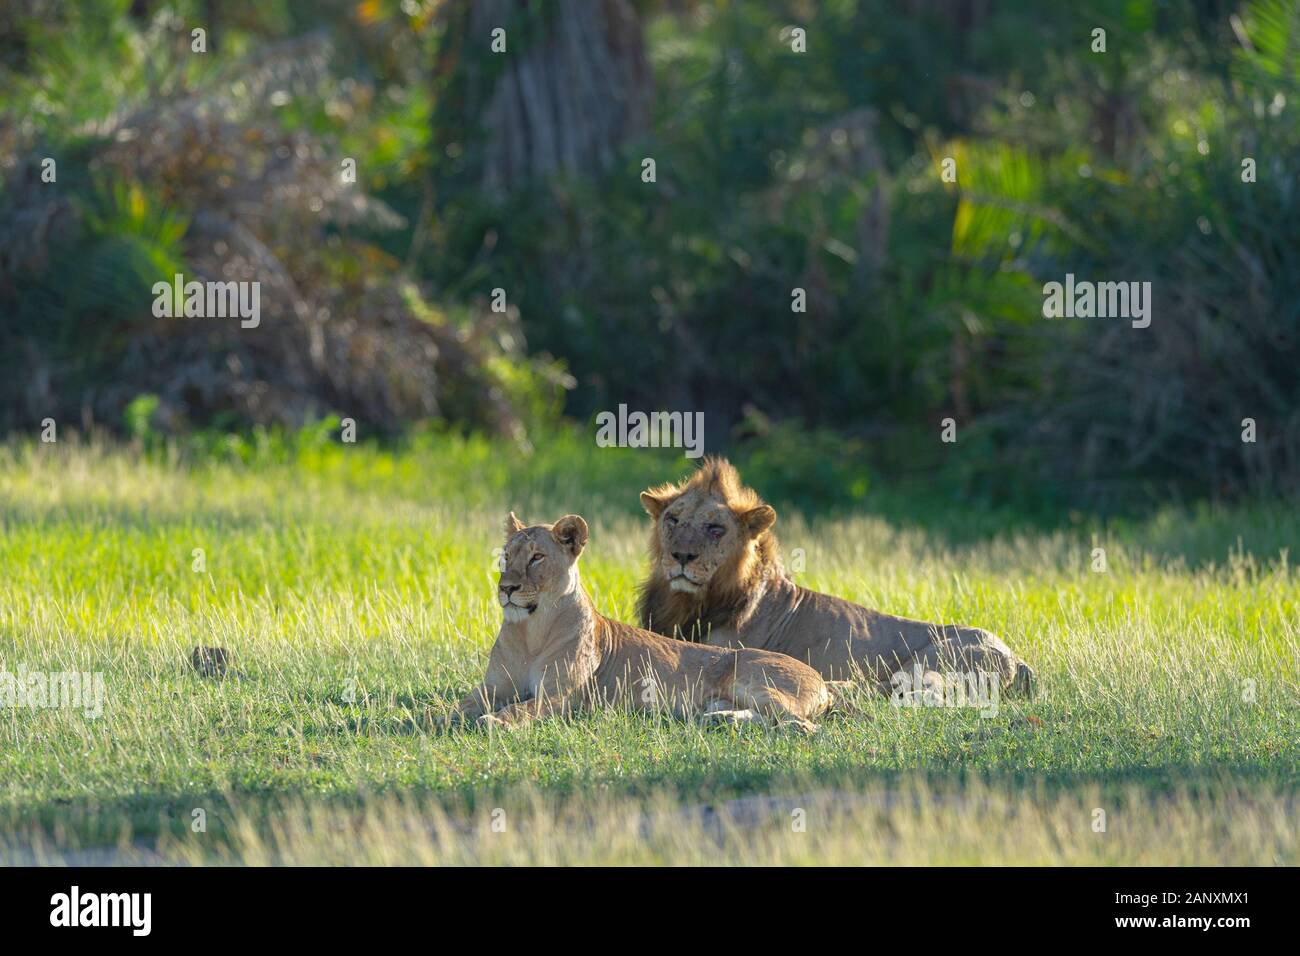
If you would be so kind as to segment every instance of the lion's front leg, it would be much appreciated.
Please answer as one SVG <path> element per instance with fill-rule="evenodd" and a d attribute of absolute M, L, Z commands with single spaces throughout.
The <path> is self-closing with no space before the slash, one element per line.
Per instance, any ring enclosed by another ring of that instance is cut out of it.
<path fill-rule="evenodd" d="M 448 713 L 434 720 L 434 726 L 440 730 L 447 730 L 457 725 L 472 723 L 482 718 L 493 710 L 496 701 L 493 689 L 485 684 L 478 687 L 456 703 Z"/>
<path fill-rule="evenodd" d="M 990 632 L 977 627 L 926 625 L 926 640 L 913 648 L 909 659 L 905 662 L 907 667 L 919 666 L 922 671 L 973 673 L 987 674 L 996 679 L 998 686 L 1021 692 L 1031 692 L 1034 679 L 1034 671 L 1011 650 L 1005 642 Z"/>
<path fill-rule="evenodd" d="M 495 646 L 482 683 L 458 702 L 447 715 L 437 721 L 439 728 L 446 729 L 456 724 L 476 722 L 497 709 L 511 704 L 519 699 L 519 692 L 507 669 L 500 660 Z"/>
<path fill-rule="evenodd" d="M 571 694 L 551 694 L 545 696 L 515 702 L 493 713 L 485 715 L 479 722 L 483 725 L 498 725 L 511 728 L 524 726 L 535 720 L 567 712 L 571 706 Z"/>
<path fill-rule="evenodd" d="M 471 722 L 481 717 L 486 713 L 493 709 L 492 704 L 493 696 L 491 690 L 485 685 L 481 685 L 456 704 L 447 716 L 447 721 L 451 723 L 462 722 Z"/>
<path fill-rule="evenodd" d="M 481 719 L 479 723 L 513 727 L 522 726 L 534 720 L 568 712 L 581 696 L 582 689 L 589 683 L 599 661 L 588 645 L 581 641 L 576 647 L 568 647 L 549 661 L 539 665 L 540 674 L 535 695 L 529 699 L 517 700 L 500 710 Z"/>

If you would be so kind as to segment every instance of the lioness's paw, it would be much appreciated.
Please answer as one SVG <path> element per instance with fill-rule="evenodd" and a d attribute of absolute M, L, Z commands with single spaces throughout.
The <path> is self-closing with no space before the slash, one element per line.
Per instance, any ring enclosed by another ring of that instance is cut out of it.
<path fill-rule="evenodd" d="M 703 712 L 702 719 L 704 723 L 714 725 L 721 724 L 733 727 L 741 727 L 756 721 L 756 714 L 751 710 L 746 709 L 742 710 L 715 710 Z"/>

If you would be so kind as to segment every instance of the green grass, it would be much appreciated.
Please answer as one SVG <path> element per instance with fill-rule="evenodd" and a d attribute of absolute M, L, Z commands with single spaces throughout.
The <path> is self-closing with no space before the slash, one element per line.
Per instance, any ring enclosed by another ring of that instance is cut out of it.
<path fill-rule="evenodd" d="M 886 698 L 862 698 L 860 714 L 831 716 L 813 739 L 603 711 L 508 734 L 430 733 L 422 716 L 443 709 L 478 679 L 499 623 L 491 574 L 505 509 L 540 522 L 576 510 L 593 525 L 583 567 L 587 586 L 603 612 L 631 621 L 648 528 L 635 503 L 643 485 L 683 473 L 683 459 L 569 445 L 528 456 L 481 440 L 439 438 L 396 452 L 318 443 L 277 455 L 182 458 L 94 447 L 13 445 L 0 449 L 0 670 L 103 672 L 108 698 L 98 720 L 73 709 L 0 708 L 0 859 L 40 851 L 44 860 L 105 844 L 186 861 L 539 861 L 1004 862 L 1300 862 L 1295 806 L 1300 762 L 1299 582 L 1283 551 L 1300 529 L 1294 509 L 1270 505 L 1161 514 L 1108 527 L 1064 519 L 1056 529 L 961 513 L 959 506 L 897 508 L 904 495 L 876 493 L 855 509 L 809 521 L 784 510 L 778 525 L 787 557 L 803 549 L 802 583 L 900 614 L 994 629 L 1037 668 L 1043 689 L 1034 700 L 1004 700 L 992 719 L 968 709 L 895 709 Z M 725 808 L 759 793 L 814 803 L 806 833 L 792 833 L 785 804 L 736 822 Z M 243 678 L 203 680 L 186 663 L 198 644 L 228 647 Z M 499 806 L 513 822 L 509 841 L 487 841 L 484 820 Z M 683 808 L 725 806 L 714 831 Z M 1106 549 L 1107 573 L 1089 570 L 1094 539 Z M 193 810 L 206 812 L 207 832 L 192 832 Z M 1108 811 L 1106 832 L 1093 831 L 1095 810 Z"/>

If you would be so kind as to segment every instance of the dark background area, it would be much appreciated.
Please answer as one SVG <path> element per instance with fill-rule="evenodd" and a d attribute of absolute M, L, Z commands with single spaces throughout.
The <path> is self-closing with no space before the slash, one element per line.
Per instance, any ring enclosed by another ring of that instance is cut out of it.
<path fill-rule="evenodd" d="M 768 2 L 587 0 L 166 2 L 9 0 L 0 9 L 0 428 L 31 434 L 45 418 L 142 439 L 295 430 L 344 416 L 393 441 L 417 428 L 487 432 L 525 452 L 547 435 L 616 408 L 704 411 L 711 449 L 823 474 L 827 497 L 860 494 L 860 474 L 936 484 L 969 501 L 1036 500 L 1111 509 L 1173 499 L 1292 495 L 1300 488 L 1300 179 L 1300 7 L 1292 0 L 1042 3 L 1011 0 Z M 254 331 L 232 320 L 154 318 L 152 285 L 179 272 L 188 278 L 261 281 L 262 324 Z M 1069 274 L 1092 281 L 1152 282 L 1152 325 L 1136 330 L 1124 319 L 1043 319 L 1043 285 Z M 944 418 L 956 422 L 957 443 L 939 441 Z M 1256 421 L 1257 441 L 1242 442 L 1242 419 Z M 956 183 L 940 178 L 944 158 L 956 160 Z M 807 312 L 792 312 L 793 289 L 805 290 Z M 506 52 L 490 49 L 495 28 L 506 30 Z M 57 180 L 42 182 L 44 160 L 56 160 Z M 355 159 L 355 184 L 339 172 Z"/>

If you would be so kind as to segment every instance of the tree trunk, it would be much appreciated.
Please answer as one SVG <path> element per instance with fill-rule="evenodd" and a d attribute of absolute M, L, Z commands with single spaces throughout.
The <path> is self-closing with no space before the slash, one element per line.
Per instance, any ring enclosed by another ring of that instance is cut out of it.
<path fill-rule="evenodd" d="M 520 0 L 476 0 L 443 56 L 455 49 L 451 67 L 465 70 L 463 131 L 470 144 L 469 158 L 477 165 L 481 187 L 499 197 L 523 184 L 561 173 L 583 176 L 606 172 L 624 145 L 646 129 L 652 89 L 640 26 L 629 0 L 554 0 L 541 4 Z M 492 51 L 493 30 L 505 29 L 506 52 Z"/>

